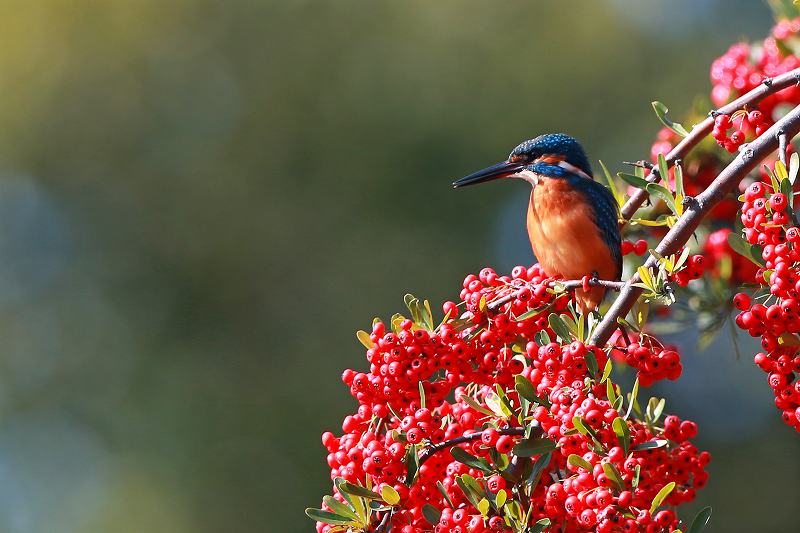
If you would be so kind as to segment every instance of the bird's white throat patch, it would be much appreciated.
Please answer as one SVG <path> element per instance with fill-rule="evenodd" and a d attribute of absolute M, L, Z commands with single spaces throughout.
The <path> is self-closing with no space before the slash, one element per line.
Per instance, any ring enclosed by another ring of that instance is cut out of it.
<path fill-rule="evenodd" d="M 534 187 L 537 185 L 542 178 L 542 176 L 531 171 L 526 169 L 524 169 L 516 173 L 512 176 L 517 178 L 522 179 L 528 182 Z"/>

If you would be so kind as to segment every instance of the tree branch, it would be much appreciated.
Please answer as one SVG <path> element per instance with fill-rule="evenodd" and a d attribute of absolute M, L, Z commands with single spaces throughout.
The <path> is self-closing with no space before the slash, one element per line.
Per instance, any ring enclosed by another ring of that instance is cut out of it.
<path fill-rule="evenodd" d="M 686 243 L 711 209 L 764 159 L 778 148 L 781 131 L 789 140 L 800 132 L 800 105 L 778 121 L 762 135 L 749 144 L 743 146 L 736 158 L 720 173 L 706 190 L 695 198 L 694 202 L 689 203 L 686 210 L 655 249 L 662 257 L 677 253 Z M 632 285 L 640 281 L 638 274 L 634 274 L 627 282 L 625 287 L 605 315 L 588 343 L 598 346 L 604 346 L 617 326 L 617 319 L 626 316 L 643 291 Z M 650 268 L 656 267 L 659 261 L 651 255 L 643 266 Z"/>
<path fill-rule="evenodd" d="M 481 439 L 482 431 L 466 435 L 426 447 L 421 453 L 419 459 L 419 464 L 420 466 L 432 456 L 436 453 L 444 449 L 448 449 L 458 444 L 475 441 Z M 502 435 L 523 436 L 525 432 L 525 428 L 510 428 L 498 430 L 498 434 Z"/>
<path fill-rule="evenodd" d="M 517 298 L 521 290 L 525 288 L 532 289 L 538 285 L 534 283 L 526 283 L 520 286 L 516 290 L 505 295 L 488 303 L 487 308 L 491 311 L 496 311 L 506 304 Z M 625 281 L 618 281 L 590 278 L 588 281 L 589 286 L 596 287 L 604 287 L 611 290 L 620 291 L 625 285 Z M 583 280 L 554 280 L 548 285 L 552 287 L 559 284 L 570 290 L 583 287 L 584 283 Z"/>
<path fill-rule="evenodd" d="M 772 79 L 765 79 L 759 86 L 728 104 L 710 113 L 708 118 L 693 127 L 688 136 L 682 139 L 665 157 L 668 166 L 672 166 L 676 160 L 684 159 L 687 154 L 704 138 L 713 130 L 715 117 L 724 114 L 731 114 L 747 105 L 753 105 L 768 96 L 793 85 L 800 85 L 800 67 Z M 629 199 L 620 210 L 624 225 L 642 205 L 649 196 L 646 190 L 640 188 Z M 661 179 L 657 167 L 651 169 L 646 178 L 649 182 L 657 182 Z"/>

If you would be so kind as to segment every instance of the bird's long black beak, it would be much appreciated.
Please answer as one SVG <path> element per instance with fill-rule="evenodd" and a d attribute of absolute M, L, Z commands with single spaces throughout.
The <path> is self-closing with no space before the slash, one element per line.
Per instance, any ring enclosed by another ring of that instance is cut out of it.
<path fill-rule="evenodd" d="M 453 183 L 453 188 L 458 188 L 470 185 L 486 182 L 493 180 L 510 176 L 518 172 L 524 168 L 524 165 L 519 163 L 504 161 L 469 175 L 458 180 Z"/>

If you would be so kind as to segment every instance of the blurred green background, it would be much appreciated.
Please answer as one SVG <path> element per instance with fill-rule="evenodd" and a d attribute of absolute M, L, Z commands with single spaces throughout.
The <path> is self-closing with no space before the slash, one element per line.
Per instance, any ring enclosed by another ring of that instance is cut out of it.
<path fill-rule="evenodd" d="M 502 269 L 533 261 L 524 234 L 525 185 L 513 183 L 455 192 L 448 185 L 455 178 L 500 159 L 519 141 L 547 131 L 566 131 L 582 139 L 591 157 L 620 170 L 619 161 L 645 157 L 658 126 L 648 103 L 659 98 L 680 116 L 696 93 L 707 92 L 709 63 L 737 38 L 763 38 L 772 23 L 767 5 L 752 0 L 464 1 L 159 1 L 3 0 L 0 4 L 0 424 L 0 530 L 4 532 L 311 532 L 302 508 L 317 505 L 330 486 L 319 434 L 336 427 L 355 406 L 338 377 L 344 367 L 367 367 L 353 331 L 402 308 L 402 295 L 409 291 L 437 302 L 457 296 L 462 276 L 487 264 Z M 693 332 L 677 340 L 687 349 L 685 378 L 664 388 L 673 411 L 701 422 L 701 445 L 713 452 L 712 479 L 697 501 L 714 505 L 713 531 L 795 531 L 800 484 L 799 438 L 781 424 L 763 376 L 746 355 L 739 362 L 725 339 L 703 354 L 692 353 Z"/>

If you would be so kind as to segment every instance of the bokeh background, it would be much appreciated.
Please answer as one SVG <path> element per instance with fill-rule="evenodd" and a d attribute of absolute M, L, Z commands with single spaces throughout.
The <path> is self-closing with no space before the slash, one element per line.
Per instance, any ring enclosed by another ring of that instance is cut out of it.
<path fill-rule="evenodd" d="M 355 405 L 338 378 L 342 369 L 367 365 L 352 332 L 401 309 L 405 291 L 439 302 L 456 296 L 462 276 L 487 264 L 502 269 L 533 261 L 524 234 L 525 185 L 517 183 L 453 192 L 452 179 L 500 159 L 519 141 L 547 131 L 568 131 L 581 139 L 592 157 L 620 170 L 620 161 L 644 157 L 659 126 L 648 103 L 662 99 L 680 116 L 697 93 L 708 92 L 708 64 L 739 37 L 763 38 L 772 23 L 768 6 L 755 0 L 461 1 L 303 1 L 4 0 L 0 2 L 0 528 L 3 532 L 126 533 L 299 532 L 313 529 L 302 508 L 317 505 L 330 486 L 319 435 L 338 426 Z M 714 453 L 711 482 L 697 502 L 714 505 L 713 532 L 795 532 L 800 488 L 799 439 L 779 421 L 762 373 L 751 363 L 747 344 L 739 361 L 724 337 L 702 354 L 693 349 L 697 335 L 689 330 L 676 339 L 686 350 L 684 379 L 663 389 L 673 411 L 701 422 L 700 444 Z"/>

